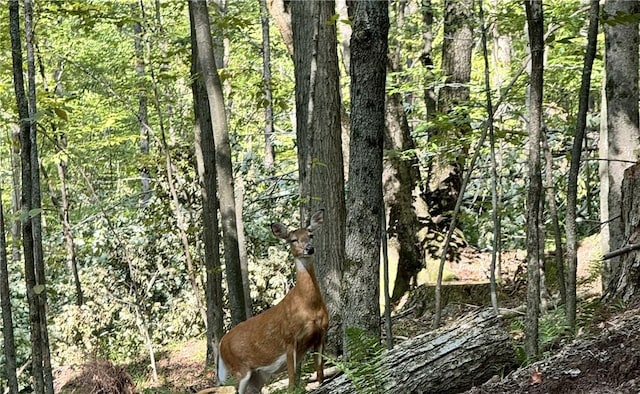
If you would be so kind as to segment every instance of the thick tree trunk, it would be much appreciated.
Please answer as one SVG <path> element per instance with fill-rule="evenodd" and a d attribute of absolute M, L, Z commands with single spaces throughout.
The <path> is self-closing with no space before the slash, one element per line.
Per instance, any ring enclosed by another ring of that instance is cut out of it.
<path fill-rule="evenodd" d="M 434 129 L 431 137 L 438 141 L 454 140 L 458 142 L 458 150 L 452 155 L 434 157 L 429 164 L 425 185 L 425 193 L 431 219 L 428 223 L 430 234 L 434 234 L 435 241 L 428 245 L 429 252 L 435 257 L 439 255 L 441 246 L 439 242 L 451 222 L 451 213 L 454 209 L 458 196 L 461 192 L 464 166 L 469 149 L 468 134 L 472 131 L 464 107 L 470 96 L 471 58 L 474 43 L 472 21 L 474 16 L 473 1 L 469 0 L 458 1 L 446 0 L 444 4 L 444 36 L 442 46 L 442 59 L 441 70 L 446 79 L 445 83 L 440 90 L 435 109 L 437 113 L 450 117 L 449 121 L 453 126 L 450 130 Z M 448 246 L 452 258 L 457 257 L 458 251 L 456 245 Z M 425 97 L 428 106 L 432 104 L 429 97 Z M 428 14 L 422 17 L 428 19 Z"/>
<path fill-rule="evenodd" d="M 379 280 L 381 217 L 384 208 L 382 202 L 382 165 L 384 130 L 384 113 L 386 66 L 388 43 L 387 38 L 389 26 L 388 4 L 384 2 L 359 1 L 353 3 L 354 15 L 351 42 L 351 125 L 350 151 L 359 153 L 350 155 L 349 172 L 349 195 L 347 204 L 350 208 L 346 222 L 346 237 L 345 250 L 343 331 L 358 326 L 376 337 L 380 336 Z"/>
<path fill-rule="evenodd" d="M 403 95 L 398 92 L 388 94 L 385 104 L 385 130 L 384 149 L 388 152 L 385 156 L 383 175 L 383 187 L 384 201 L 388 211 L 388 227 L 387 231 L 389 238 L 396 240 L 398 257 L 397 270 L 391 301 L 397 303 L 409 288 L 412 279 L 416 279 L 417 274 L 423 266 L 423 253 L 417 234 L 421 227 L 414 204 L 415 197 L 420 195 L 418 185 L 420 178 L 418 159 L 413 151 L 415 147 L 410 128 L 404 108 Z M 395 39 L 389 54 L 391 71 L 396 72 L 402 71 L 401 51 L 402 47 L 400 40 Z M 404 28 L 405 14 L 405 4 L 401 2 L 394 5 L 396 17 L 396 28 L 399 32 Z M 395 75 L 391 78 L 394 84 L 401 84 L 403 77 Z"/>
<path fill-rule="evenodd" d="M 232 154 L 230 146 L 222 86 L 214 60 L 213 45 L 210 24 L 206 2 L 189 2 L 192 9 L 194 32 L 197 43 L 198 61 L 203 82 L 206 88 L 209 104 L 209 110 L 211 114 L 215 148 L 215 156 L 219 204 L 223 235 L 224 252 L 230 303 L 232 326 L 246 320 L 244 294 L 237 232 L 233 174 L 232 167 Z"/>
<path fill-rule="evenodd" d="M 500 319 L 489 310 L 484 310 L 465 317 L 449 325 L 406 341 L 398 345 L 393 349 L 383 354 L 380 368 L 370 377 L 385 387 L 384 393 L 455 393 L 463 391 L 488 380 L 494 375 L 502 373 L 514 364 L 514 351 L 510 341 L 510 336 L 502 326 Z M 356 389 L 346 375 L 341 375 L 311 392 L 315 394 L 334 393 L 356 393 Z"/>
<path fill-rule="evenodd" d="M 608 0 L 603 5 L 603 19 L 619 19 L 619 23 L 603 23 L 606 53 L 605 58 L 606 127 L 601 130 L 600 144 L 601 212 L 601 223 L 603 223 L 601 234 L 601 247 L 603 254 L 621 247 L 625 241 L 620 223 L 621 195 L 621 187 L 624 171 L 635 158 L 634 150 L 640 140 L 638 101 L 639 92 L 638 83 L 639 56 L 638 49 L 639 41 L 638 20 L 628 18 L 637 12 L 638 1 Z M 620 266 L 619 257 L 604 261 L 602 286 L 607 286 L 611 278 L 615 277 Z"/>
<path fill-rule="evenodd" d="M 335 13 L 334 1 L 317 2 L 295 2 L 291 5 L 294 46 L 294 58 L 296 86 L 296 126 L 301 204 L 300 209 L 301 225 L 306 226 L 310 214 L 321 208 L 325 209 L 325 228 L 317 234 L 314 242 L 317 248 L 317 259 L 323 263 L 316 266 L 320 288 L 329 312 L 329 325 L 327 349 L 329 353 L 337 354 L 341 352 L 340 334 L 341 322 L 341 287 L 344 257 L 345 232 L 344 225 L 346 214 L 344 190 L 344 180 L 340 117 L 341 107 L 338 62 L 336 47 L 336 23 L 327 23 Z"/>
<path fill-rule="evenodd" d="M 420 177 L 418 169 L 416 156 L 407 152 L 415 147 L 410 131 L 400 94 L 395 93 L 387 97 L 386 104 L 386 129 L 384 147 L 391 152 L 385 159 L 383 177 L 384 199 L 389 211 L 388 218 L 388 237 L 397 239 L 398 257 L 398 266 L 391 300 L 396 303 L 408 290 L 412 280 L 423 266 L 423 255 L 417 235 L 420 225 L 416 211 L 413 205 L 415 191 Z"/>
<path fill-rule="evenodd" d="M 622 232 L 627 244 L 621 246 L 626 246 L 640 244 L 640 162 L 627 169 L 624 174 L 624 178 L 622 182 L 622 203 L 621 212 Z M 621 255 L 620 260 L 621 266 L 606 292 L 605 299 L 609 301 L 620 299 L 626 303 L 637 299 L 640 295 L 640 250 L 636 249 Z"/>

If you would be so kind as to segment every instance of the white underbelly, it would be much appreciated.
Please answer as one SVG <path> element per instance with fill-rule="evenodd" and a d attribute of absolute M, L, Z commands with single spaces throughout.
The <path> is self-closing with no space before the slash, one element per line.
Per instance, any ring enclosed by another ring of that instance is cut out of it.
<path fill-rule="evenodd" d="M 256 370 L 263 374 L 267 375 L 271 375 L 280 371 L 285 367 L 287 358 L 286 352 L 274 360 L 274 362 L 268 365 L 256 368 Z"/>

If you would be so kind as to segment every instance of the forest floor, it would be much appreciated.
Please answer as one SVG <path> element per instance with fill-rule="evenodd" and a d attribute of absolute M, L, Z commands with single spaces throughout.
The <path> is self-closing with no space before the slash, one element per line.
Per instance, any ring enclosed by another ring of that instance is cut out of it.
<path fill-rule="evenodd" d="M 579 253 L 578 292 L 584 296 L 578 313 L 582 313 L 578 333 L 572 341 L 560 323 L 541 323 L 541 330 L 551 331 L 553 338 L 546 340 L 542 346 L 544 358 L 513 371 L 501 380 L 497 377 L 490 382 L 470 390 L 467 394 L 560 393 L 640 393 L 640 305 L 609 307 L 598 304 L 600 284 L 597 279 L 595 261 L 599 249 L 597 236 L 583 240 Z M 158 353 L 157 365 L 159 380 L 155 384 L 145 373 L 146 359 L 135 365 L 115 366 L 107 362 L 92 362 L 80 367 L 59 369 L 56 375 L 56 392 L 77 393 L 193 393 L 213 385 L 214 377 L 203 370 L 205 347 L 204 340 L 195 340 Z M 447 281 L 442 293 L 445 306 L 442 318 L 450 321 L 481 305 L 486 306 L 490 303 L 488 279 L 490 255 L 470 248 L 461 252 L 459 261 L 447 267 Z M 433 306 L 433 284 L 423 283 L 401 302 L 393 319 L 394 336 L 403 339 L 430 330 Z M 524 252 L 509 252 L 502 255 L 503 284 L 500 293 L 500 307 L 516 310 L 522 305 L 526 288 L 524 269 L 526 264 Z M 523 336 L 521 326 L 511 323 L 510 328 L 516 349 L 521 348 Z M 548 315 L 563 314 L 550 300 Z M 548 276 L 553 276 L 553 269 L 548 269 Z"/>

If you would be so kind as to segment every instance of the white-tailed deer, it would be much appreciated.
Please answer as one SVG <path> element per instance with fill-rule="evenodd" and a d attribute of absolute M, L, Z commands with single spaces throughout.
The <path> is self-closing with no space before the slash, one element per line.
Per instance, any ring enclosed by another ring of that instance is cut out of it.
<path fill-rule="evenodd" d="M 271 224 L 271 229 L 275 236 L 287 240 L 296 265 L 296 284 L 277 305 L 235 326 L 221 339 L 218 366 L 218 381 L 223 382 L 229 375 L 237 378 L 237 389 L 240 394 L 260 392 L 267 379 L 273 374 L 287 368 L 289 383 L 289 391 L 293 390 L 298 382 L 298 376 L 303 359 L 307 351 L 312 348 L 316 351 L 315 359 L 318 382 L 323 380 L 323 363 L 322 352 L 324 348 L 328 323 L 328 313 L 320 291 L 314 269 L 313 260 L 314 249 L 312 243 L 313 232 L 323 223 L 323 211 L 318 211 L 311 218 L 309 226 L 292 231 L 288 231 L 287 227 L 280 223 Z"/>

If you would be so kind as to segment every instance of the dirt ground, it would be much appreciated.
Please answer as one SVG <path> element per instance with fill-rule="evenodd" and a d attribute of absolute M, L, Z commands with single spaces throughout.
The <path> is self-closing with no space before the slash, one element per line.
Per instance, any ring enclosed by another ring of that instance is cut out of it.
<path fill-rule="evenodd" d="M 636 306 L 618 315 L 613 315 L 599 324 L 600 332 L 592 337 L 578 339 L 564 347 L 555 355 L 514 371 L 503 379 L 490 382 L 470 390 L 466 394 L 512 394 L 516 393 L 545 394 L 585 393 L 612 394 L 635 394 L 640 393 L 640 323 L 640 309 Z"/>

